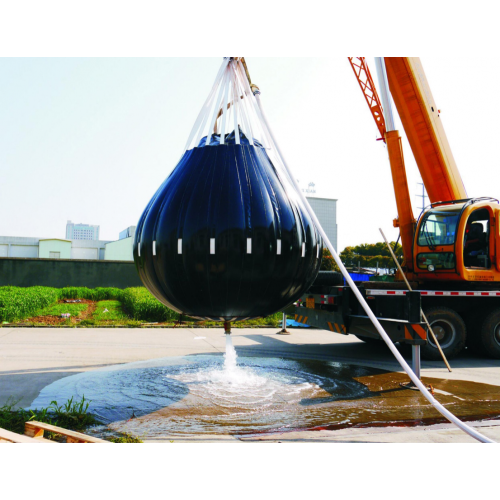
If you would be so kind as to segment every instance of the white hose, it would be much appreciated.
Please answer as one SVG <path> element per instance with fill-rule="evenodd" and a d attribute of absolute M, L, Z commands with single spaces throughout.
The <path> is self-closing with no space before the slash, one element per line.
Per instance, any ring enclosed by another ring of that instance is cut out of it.
<path fill-rule="evenodd" d="M 316 225 L 325 243 L 341 271 L 347 282 L 380 335 L 387 345 L 401 366 L 428 401 L 447 419 L 472 437 L 477 440 L 484 443 L 496 443 L 467 425 L 450 412 L 434 398 L 425 386 L 414 373 L 394 345 L 356 286 L 344 266 L 318 220 L 314 212 L 299 187 L 287 164 L 285 159 L 278 145 L 263 109 L 259 94 L 257 92 L 256 97 L 264 121 L 275 148 L 281 159 L 283 166 L 312 219 Z"/>

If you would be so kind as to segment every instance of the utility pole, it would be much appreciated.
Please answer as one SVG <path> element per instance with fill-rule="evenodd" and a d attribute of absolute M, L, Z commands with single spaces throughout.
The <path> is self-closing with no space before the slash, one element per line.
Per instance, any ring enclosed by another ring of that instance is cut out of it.
<path fill-rule="evenodd" d="M 422 199 L 422 206 L 417 208 L 423 211 L 426 205 L 425 200 L 425 198 L 428 198 L 427 193 L 426 195 L 425 187 L 422 181 L 421 183 L 417 183 L 417 184 L 422 186 L 422 194 L 417 194 L 416 196 Z"/>

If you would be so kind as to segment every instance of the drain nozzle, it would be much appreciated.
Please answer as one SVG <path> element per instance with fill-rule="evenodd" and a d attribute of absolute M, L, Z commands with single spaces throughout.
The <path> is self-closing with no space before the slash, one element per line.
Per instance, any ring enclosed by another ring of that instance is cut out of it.
<path fill-rule="evenodd" d="M 230 335 L 231 333 L 231 321 L 225 321 L 224 324 L 224 332 L 226 335 Z"/>

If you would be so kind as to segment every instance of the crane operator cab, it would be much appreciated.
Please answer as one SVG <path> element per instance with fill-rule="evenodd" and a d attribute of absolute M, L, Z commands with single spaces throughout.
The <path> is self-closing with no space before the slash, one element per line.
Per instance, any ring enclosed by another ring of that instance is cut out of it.
<path fill-rule="evenodd" d="M 415 263 L 414 268 L 415 278 L 426 280 L 445 280 L 486 281 L 495 282 L 500 280 L 500 234 L 499 230 L 500 208 L 498 201 L 490 198 L 479 198 L 441 203 L 435 203 L 420 217 L 415 235 L 413 253 Z"/>

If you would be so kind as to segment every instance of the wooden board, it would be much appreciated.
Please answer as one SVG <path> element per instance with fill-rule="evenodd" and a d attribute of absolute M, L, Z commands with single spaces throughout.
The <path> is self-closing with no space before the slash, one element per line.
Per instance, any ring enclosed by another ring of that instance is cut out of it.
<path fill-rule="evenodd" d="M 7 443 L 50 443 L 58 444 L 53 441 L 48 440 L 44 439 L 37 439 L 23 435 L 12 432 L 2 428 L 0 428 L 0 442 Z"/>
<path fill-rule="evenodd" d="M 81 433 L 69 430 L 49 424 L 36 421 L 30 421 L 25 423 L 25 435 L 33 438 L 31 439 L 39 439 L 43 437 L 43 432 L 48 431 L 62 435 L 66 437 L 68 443 L 110 443 L 110 442 Z"/>

